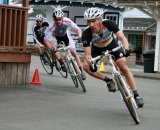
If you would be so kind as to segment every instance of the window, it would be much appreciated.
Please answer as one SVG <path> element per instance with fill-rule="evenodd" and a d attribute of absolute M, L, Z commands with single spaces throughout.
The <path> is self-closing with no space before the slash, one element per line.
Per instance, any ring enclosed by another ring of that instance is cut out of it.
<path fill-rule="evenodd" d="M 156 36 L 152 35 L 152 38 L 151 49 L 155 49 L 156 40 Z"/>
<path fill-rule="evenodd" d="M 105 13 L 104 14 L 104 18 L 107 19 L 111 20 L 115 22 L 116 22 L 117 25 L 119 25 L 119 13 L 113 12 L 107 12 Z"/>
<path fill-rule="evenodd" d="M 69 11 L 63 11 L 64 13 L 64 17 L 70 18 L 69 17 Z"/>
<path fill-rule="evenodd" d="M 131 45 L 132 43 L 132 45 L 134 49 L 135 54 L 136 52 L 136 60 L 141 60 L 142 48 L 142 42 L 143 36 L 142 35 L 130 34 L 128 36 L 128 40 Z"/>

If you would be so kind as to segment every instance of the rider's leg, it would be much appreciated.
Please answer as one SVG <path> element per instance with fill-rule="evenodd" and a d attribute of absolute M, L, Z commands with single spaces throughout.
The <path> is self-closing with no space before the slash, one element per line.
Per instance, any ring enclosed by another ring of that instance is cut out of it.
<path fill-rule="evenodd" d="M 82 65 L 79 57 L 77 53 L 75 48 L 71 48 L 71 50 L 70 50 L 72 55 L 75 59 L 81 71 L 82 79 L 85 80 L 86 78 L 85 74 L 84 73 Z"/>
<path fill-rule="evenodd" d="M 48 39 L 44 39 L 44 42 L 46 46 L 50 49 L 53 48 L 55 51 L 57 48 L 57 44 L 56 39 L 53 38 L 49 41 Z M 66 72 L 67 70 L 66 66 L 65 66 L 64 62 L 59 53 L 60 52 L 51 52 L 54 53 L 54 57 L 58 60 L 62 68 L 62 70 Z"/>
<path fill-rule="evenodd" d="M 70 37 L 68 40 L 69 45 L 70 47 L 70 51 L 72 55 L 75 59 L 81 71 L 81 75 L 83 80 L 87 79 L 86 78 L 86 76 L 83 70 L 82 64 L 80 58 L 77 53 L 76 50 L 75 44 L 72 38 Z"/>
<path fill-rule="evenodd" d="M 136 100 L 138 106 L 141 107 L 144 105 L 144 101 L 143 100 L 139 95 L 137 89 L 136 83 L 134 79 L 133 75 L 129 69 L 126 62 L 126 58 L 118 58 L 120 59 L 116 60 L 116 63 L 120 70 L 123 74 L 125 77 L 128 84 L 131 88 L 133 92 L 135 100 Z"/>
<path fill-rule="evenodd" d="M 102 73 L 98 72 L 99 71 L 93 72 L 91 71 L 87 61 L 86 60 L 85 58 L 83 65 L 83 70 L 84 68 L 85 72 L 94 77 L 99 79 L 104 80 L 105 78 L 105 77 Z"/>
<path fill-rule="evenodd" d="M 80 59 L 76 51 L 76 49 L 72 48 L 70 50 L 72 55 L 75 59 L 78 65 L 78 66 L 82 66 Z"/>
<path fill-rule="evenodd" d="M 44 39 L 44 42 L 46 46 L 50 49 L 53 48 L 55 51 L 57 48 L 57 44 L 56 39 L 51 38 L 53 39 L 52 40 Z M 60 60 L 60 64 L 64 64 L 63 60 L 61 60 L 61 56 L 60 56 L 59 52 L 54 52 L 53 51 L 54 55 L 59 62 Z"/>
<path fill-rule="evenodd" d="M 129 86 L 131 87 L 132 91 L 138 90 L 137 89 L 136 84 L 133 76 L 128 67 L 126 62 L 126 58 L 118 58 L 120 59 L 116 60 L 116 63 L 120 70 L 123 74 L 124 75 Z"/>
<path fill-rule="evenodd" d="M 70 51 L 72 55 L 75 59 L 79 67 L 81 67 L 82 70 L 82 65 L 79 57 L 76 51 L 75 43 L 74 42 L 72 38 L 70 38 L 72 37 L 68 38 L 68 43 L 70 47 Z M 67 42 L 67 41 L 66 40 L 66 42 Z M 66 45 L 67 45 L 67 44 L 66 43 Z"/>
<path fill-rule="evenodd" d="M 42 51 L 41 47 L 43 47 L 43 45 L 35 44 L 35 47 L 39 54 L 42 55 L 43 52 Z"/>
<path fill-rule="evenodd" d="M 36 44 L 35 47 L 38 52 L 42 58 L 44 62 L 44 64 L 48 64 L 48 61 L 43 53 L 42 48 L 45 46 L 41 44 Z"/>
<path fill-rule="evenodd" d="M 54 53 L 54 57 L 57 59 L 60 64 L 63 71 L 66 72 L 67 72 L 67 69 L 65 64 L 64 63 L 63 59 L 61 57 L 60 53 L 56 51 L 57 52 L 51 52 Z M 52 42 L 51 43 L 51 47 L 54 48 L 55 51 L 57 48 L 57 44 L 56 44 Z"/>
<path fill-rule="evenodd" d="M 116 90 L 115 84 L 114 81 L 106 76 L 104 76 L 101 72 L 95 71 L 97 72 L 92 72 L 90 69 L 90 65 L 89 67 L 87 60 L 86 62 L 86 58 L 83 65 L 83 67 L 85 71 L 86 72 L 90 75 L 98 79 L 102 80 L 106 82 L 109 90 L 109 92 L 115 92 Z"/>

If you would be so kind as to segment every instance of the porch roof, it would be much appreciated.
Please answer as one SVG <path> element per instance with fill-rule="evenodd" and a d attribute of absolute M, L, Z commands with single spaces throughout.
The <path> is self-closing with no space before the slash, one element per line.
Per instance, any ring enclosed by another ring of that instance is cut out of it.
<path fill-rule="evenodd" d="M 78 0 L 60 0 L 62 1 L 58 0 L 30 0 L 29 3 L 31 5 L 55 5 L 68 6 L 83 7 L 97 7 L 111 10 L 120 11 L 124 11 L 124 8 L 115 7 L 111 5 L 103 3 L 97 1 L 97 3 L 95 3 L 95 0 L 91 1 L 90 0 L 88 1 L 80 0 L 82 1 Z"/>
<path fill-rule="evenodd" d="M 156 25 L 155 27 L 156 23 L 156 22 L 157 21 L 152 18 L 124 18 L 124 28 L 122 28 L 126 31 L 140 31 L 151 32 L 155 32 L 156 30 Z"/>

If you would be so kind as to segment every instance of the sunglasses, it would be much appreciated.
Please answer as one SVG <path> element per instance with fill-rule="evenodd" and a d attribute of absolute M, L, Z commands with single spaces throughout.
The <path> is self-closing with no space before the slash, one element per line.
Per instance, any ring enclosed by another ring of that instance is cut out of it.
<path fill-rule="evenodd" d="M 42 23 L 42 21 L 35 21 L 38 23 Z"/>
<path fill-rule="evenodd" d="M 61 18 L 56 18 L 53 20 L 57 21 L 61 21 L 63 19 Z"/>

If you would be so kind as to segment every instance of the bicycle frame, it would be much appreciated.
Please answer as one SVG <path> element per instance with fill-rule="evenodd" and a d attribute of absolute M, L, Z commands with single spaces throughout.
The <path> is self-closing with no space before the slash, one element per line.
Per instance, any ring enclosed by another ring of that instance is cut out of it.
<path fill-rule="evenodd" d="M 78 80 L 83 90 L 83 92 L 87 92 L 86 91 L 82 78 L 81 73 L 81 71 L 76 61 L 75 60 L 75 59 L 72 55 L 70 51 L 70 46 L 68 46 L 66 47 L 58 48 L 57 51 L 61 51 L 65 52 L 65 58 L 64 56 L 66 63 L 66 64 L 68 68 L 70 74 L 74 84 L 75 84 L 76 87 L 78 87 Z"/>
<path fill-rule="evenodd" d="M 109 54 L 107 57 L 108 57 L 108 61 L 110 63 L 108 63 L 110 67 L 111 65 L 112 71 L 112 77 L 114 77 L 114 79 L 115 79 L 114 75 L 115 77 L 115 74 L 118 74 L 120 77 L 123 83 L 125 91 L 127 91 L 128 95 L 129 94 L 127 98 L 129 98 L 133 97 L 133 95 L 131 91 L 131 88 L 127 85 L 126 84 L 119 71 L 118 70 L 118 69 L 115 65 L 113 60 L 112 55 Z M 136 107 L 137 109 L 138 107 L 136 103 L 134 99 L 134 103 Z M 123 101 L 122 95 L 121 98 Z M 121 93 L 120 92 L 120 94 L 121 94 Z"/>
<path fill-rule="evenodd" d="M 61 51 L 65 52 L 65 61 L 70 63 L 72 61 L 70 60 L 75 60 L 75 59 L 72 55 L 70 51 L 70 46 L 65 46 L 67 47 L 58 48 L 57 51 Z M 72 72 L 74 72 L 73 76 L 77 76 L 76 72 L 74 71 Z M 67 65 L 68 65 L 68 64 L 67 63 Z"/>

